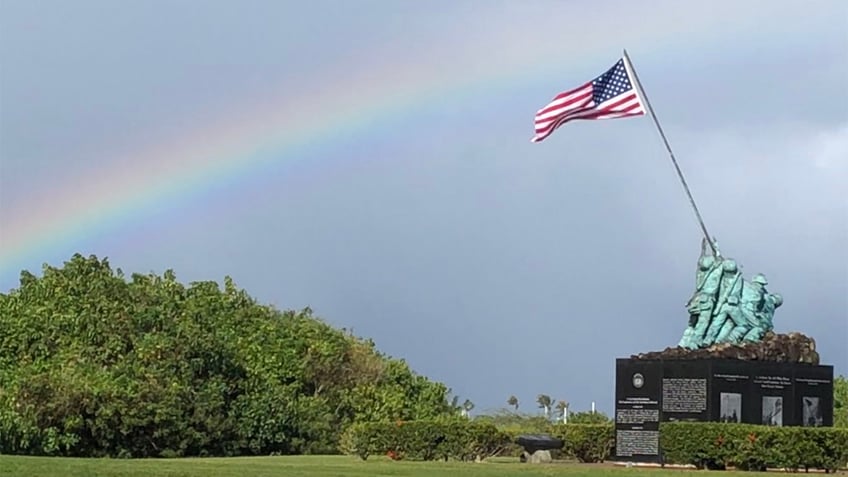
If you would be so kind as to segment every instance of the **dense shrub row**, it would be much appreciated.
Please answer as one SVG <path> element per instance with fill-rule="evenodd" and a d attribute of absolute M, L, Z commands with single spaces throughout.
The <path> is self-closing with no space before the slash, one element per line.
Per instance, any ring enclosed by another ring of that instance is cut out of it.
<path fill-rule="evenodd" d="M 603 462 L 611 456 L 615 445 L 615 437 L 614 424 L 559 424 L 553 427 L 551 434 L 564 441 L 562 452 L 564 457 L 574 458 L 582 462 Z"/>
<path fill-rule="evenodd" d="M 659 431 L 665 464 L 691 464 L 699 468 L 720 469 L 732 467 L 742 470 L 763 470 L 767 468 L 836 470 L 848 466 L 848 429 L 832 428 L 776 427 L 741 424 L 713 423 L 662 423 Z M 520 432 L 500 430 L 489 421 L 463 419 L 402 422 L 358 423 L 349 428 L 342 438 L 341 451 L 366 459 L 371 455 L 389 455 L 394 458 L 423 460 L 446 459 L 468 460 L 511 452 L 515 439 Z M 615 435 L 613 423 L 601 424 L 555 424 L 535 432 L 545 432 L 564 441 L 564 447 L 556 454 L 584 462 L 602 462 L 614 455 Z"/>
<path fill-rule="evenodd" d="M 604 431 L 608 437 L 613 435 L 612 420 L 602 412 L 569 412 L 568 425 L 553 422 L 542 415 L 519 413 L 508 410 L 503 410 L 491 414 L 475 417 L 475 421 L 490 423 L 506 433 L 511 437 L 512 441 L 500 455 L 519 458 L 524 449 L 514 441 L 521 434 L 548 434 L 561 438 L 569 431 L 568 441 L 563 448 L 551 452 L 553 459 L 574 459 L 589 462 L 598 462 L 603 460 L 592 455 L 598 455 L 597 448 L 592 441 L 586 442 L 587 432 L 593 433 L 595 428 L 586 428 L 591 430 L 583 431 L 581 425 L 603 425 L 596 428 Z M 607 446 L 606 441 L 601 441 L 605 443 L 602 447 Z M 607 451 L 604 457 L 610 453 Z"/>
<path fill-rule="evenodd" d="M 341 450 L 345 453 L 359 456 L 365 460 L 372 455 L 390 455 L 396 458 L 423 460 L 446 459 L 468 460 L 503 454 L 514 455 L 515 440 L 520 433 L 501 430 L 489 422 L 463 419 L 440 420 L 397 422 L 359 423 L 348 428 L 341 440 Z M 609 458 L 614 442 L 614 427 L 610 424 L 570 424 L 566 425 L 552 425 L 543 431 L 564 440 L 564 447 L 556 454 L 586 462 L 601 462 Z"/>
<path fill-rule="evenodd" d="M 709 423 L 662 423 L 660 434 L 661 445 L 666 463 L 691 464 L 701 468 L 725 468 L 730 466 L 745 470 L 762 470 L 766 468 L 783 468 L 793 470 L 813 468 L 832 470 L 848 465 L 848 429 L 836 428 L 775 427 L 743 424 Z"/>
<path fill-rule="evenodd" d="M 388 455 L 396 459 L 432 460 L 441 459 L 471 460 L 480 459 L 499 454 L 510 441 L 510 436 L 489 423 L 477 422 L 462 418 L 433 420 L 362 423 L 353 424 L 341 437 L 340 450 L 346 454 L 357 455 L 364 460 L 373 455 Z"/>

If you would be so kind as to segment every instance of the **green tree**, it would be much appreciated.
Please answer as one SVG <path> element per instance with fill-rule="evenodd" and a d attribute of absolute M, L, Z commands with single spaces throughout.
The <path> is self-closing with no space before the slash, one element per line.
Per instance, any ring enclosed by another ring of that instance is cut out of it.
<path fill-rule="evenodd" d="M 560 419 L 564 422 L 567 422 L 567 415 L 569 403 L 564 400 L 559 400 L 556 405 L 556 410 L 558 411 Z"/>
<path fill-rule="evenodd" d="M 510 407 L 511 406 L 517 411 L 519 407 L 519 401 L 517 397 L 513 395 L 512 395 L 508 398 L 507 403 Z"/>
<path fill-rule="evenodd" d="M 447 387 L 414 373 L 404 361 L 382 355 L 372 342 L 331 327 L 313 315 L 311 309 L 282 311 L 258 303 L 226 277 L 223 288 L 210 280 L 182 285 L 170 269 L 163 274 L 133 274 L 128 281 L 120 271 L 112 271 L 107 259 L 75 255 L 61 267 L 43 266 L 41 278 L 23 271 L 18 288 L 0 296 L 0 453 L 90 456 L 164 456 L 334 452 L 342 430 L 359 421 L 428 419 L 453 414 L 447 402 Z"/>
<path fill-rule="evenodd" d="M 475 407 L 473 402 L 468 399 L 467 399 L 463 402 L 462 407 L 463 415 L 468 416 L 469 416 L 471 410 Z"/>
<path fill-rule="evenodd" d="M 537 397 L 537 403 L 542 410 L 543 408 L 543 412 L 546 418 L 549 418 L 550 411 L 553 401 L 549 395 L 543 394 L 539 394 Z"/>

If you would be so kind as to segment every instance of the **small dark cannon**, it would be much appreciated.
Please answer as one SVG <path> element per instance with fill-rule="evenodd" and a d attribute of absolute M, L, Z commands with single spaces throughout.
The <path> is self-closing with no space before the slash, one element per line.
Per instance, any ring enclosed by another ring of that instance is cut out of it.
<path fill-rule="evenodd" d="M 525 449 L 520 458 L 521 462 L 541 463 L 548 462 L 552 460 L 550 453 L 551 450 L 558 450 L 563 447 L 564 441 L 546 434 L 527 434 L 516 437 L 516 443 Z"/>

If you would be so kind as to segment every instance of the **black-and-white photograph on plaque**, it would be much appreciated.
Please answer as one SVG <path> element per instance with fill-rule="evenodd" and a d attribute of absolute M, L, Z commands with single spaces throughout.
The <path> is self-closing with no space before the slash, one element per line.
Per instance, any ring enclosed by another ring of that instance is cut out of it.
<path fill-rule="evenodd" d="M 730 423 L 741 423 L 741 402 L 742 396 L 738 393 L 726 393 L 722 392 L 720 395 L 720 421 Z"/>
<path fill-rule="evenodd" d="M 821 410 L 819 397 L 808 397 L 806 396 L 802 398 L 802 420 L 803 418 L 802 426 L 818 427 L 823 425 L 823 421 L 822 410 Z"/>
<path fill-rule="evenodd" d="M 783 398 L 779 396 L 764 396 L 762 399 L 762 424 L 769 426 L 783 426 Z"/>

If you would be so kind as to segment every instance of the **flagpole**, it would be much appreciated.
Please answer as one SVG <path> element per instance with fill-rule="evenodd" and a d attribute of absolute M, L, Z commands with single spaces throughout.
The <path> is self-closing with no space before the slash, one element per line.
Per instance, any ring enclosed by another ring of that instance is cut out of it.
<path fill-rule="evenodd" d="M 688 197 L 689 201 L 695 212 L 697 219 L 714 255 L 719 255 L 710 234 L 709 234 L 696 204 L 687 183 L 679 166 L 669 143 L 645 92 L 642 86 L 635 69 L 625 48 L 623 54 L 628 67 L 632 73 L 637 87 L 640 92 L 642 97 L 662 139 L 677 173 Z"/>

